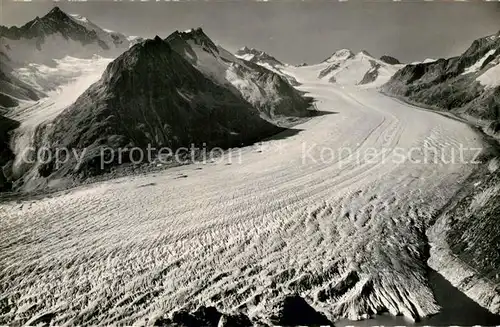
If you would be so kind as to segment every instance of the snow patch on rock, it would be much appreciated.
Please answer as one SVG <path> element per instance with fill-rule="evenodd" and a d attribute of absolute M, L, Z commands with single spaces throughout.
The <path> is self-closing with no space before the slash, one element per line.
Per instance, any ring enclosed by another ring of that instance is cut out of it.
<path fill-rule="evenodd" d="M 466 68 L 462 74 L 463 75 L 464 75 L 477 72 L 480 70 L 483 64 L 487 59 L 489 56 L 493 55 L 496 51 L 496 49 L 491 49 L 481 58 L 475 63 L 472 65 Z"/>
<path fill-rule="evenodd" d="M 476 82 L 477 81 L 487 89 L 495 87 L 500 85 L 500 61 L 499 63 L 497 59 L 495 59 L 495 65 L 487 70 L 482 74 L 476 78 Z"/>

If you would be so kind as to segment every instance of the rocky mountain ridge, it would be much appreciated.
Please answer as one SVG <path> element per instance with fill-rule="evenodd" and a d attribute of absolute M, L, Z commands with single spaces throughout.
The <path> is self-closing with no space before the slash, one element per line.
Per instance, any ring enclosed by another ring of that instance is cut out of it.
<path fill-rule="evenodd" d="M 497 33 L 492 35 L 475 40 L 467 50 L 459 56 L 435 61 L 407 65 L 397 72 L 383 88 L 383 91 L 390 95 L 396 96 L 412 102 L 440 110 L 448 111 L 463 117 L 481 123 L 490 134 L 497 134 L 500 129 L 500 47 L 500 35 Z"/>

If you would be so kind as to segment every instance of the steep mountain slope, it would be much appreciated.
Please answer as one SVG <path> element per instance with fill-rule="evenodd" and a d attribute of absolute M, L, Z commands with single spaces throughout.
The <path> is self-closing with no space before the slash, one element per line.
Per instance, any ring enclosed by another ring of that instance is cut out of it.
<path fill-rule="evenodd" d="M 197 28 L 184 32 L 176 31 L 165 39 L 176 52 L 180 54 L 202 73 L 216 83 L 231 87 L 246 100 L 259 109 L 265 118 L 273 121 L 286 124 L 290 117 L 307 117 L 311 115 L 311 100 L 303 97 L 303 93 L 295 89 L 279 74 L 252 62 L 240 59 L 221 47 L 214 44 L 201 28 Z"/>
<path fill-rule="evenodd" d="M 6 112 L 8 108 L 18 106 L 20 101 L 26 100 L 37 101 L 44 93 L 38 92 L 29 85 L 21 80 L 13 74 L 13 64 L 8 56 L 4 52 L 0 51 L 0 112 Z"/>
<path fill-rule="evenodd" d="M 380 60 L 388 64 L 394 65 L 401 64 L 401 62 L 397 59 L 391 56 L 385 55 L 384 55 L 380 57 Z"/>
<path fill-rule="evenodd" d="M 15 121 L 0 115 L 0 191 L 5 191 L 10 189 L 10 183 L 8 183 L 6 178 L 4 174 L 3 167 L 5 165 L 10 161 L 14 159 L 14 155 L 10 149 L 10 135 L 11 131 L 18 127 L 19 123 Z"/>
<path fill-rule="evenodd" d="M 10 27 L 0 26 L 0 43 L 4 52 L 17 63 L 51 63 L 55 59 L 60 59 L 66 56 L 72 56 L 82 58 L 87 58 L 98 53 L 110 57 L 115 57 L 129 47 L 130 41 L 122 34 L 102 29 L 84 17 L 77 15 L 69 15 L 55 6 L 51 11 L 41 18 L 37 17 L 31 21 L 20 27 Z"/>
<path fill-rule="evenodd" d="M 388 63 L 374 58 L 364 51 L 355 54 L 347 49 L 343 49 L 337 51 L 330 57 L 324 61 L 320 65 L 326 66 L 319 72 L 319 78 L 342 85 L 365 85 L 373 87 L 381 85 L 388 81 L 391 76 L 396 72 L 399 66 Z"/>
<path fill-rule="evenodd" d="M 389 94 L 402 97 L 411 101 L 424 104 L 439 109 L 448 110 L 465 117 L 491 123 L 489 127 L 492 133 L 497 133 L 500 128 L 500 86 L 499 82 L 500 44 L 500 33 L 475 40 L 469 48 L 460 56 L 447 59 L 441 59 L 431 62 L 408 65 L 396 73 L 382 89 Z"/>
<path fill-rule="evenodd" d="M 269 123 L 260 117 L 259 112 L 249 103 L 223 86 L 216 84 L 202 74 L 187 61 L 173 50 L 168 43 L 158 37 L 135 45 L 108 66 L 101 79 L 80 96 L 75 103 L 66 109 L 50 123 L 39 128 L 35 139 L 39 141 L 38 146 L 46 145 L 52 148 L 64 148 L 85 151 L 82 163 L 78 167 L 76 172 L 71 170 L 76 166 L 74 160 L 59 168 L 58 176 L 74 173 L 90 174 L 99 173 L 100 169 L 101 149 L 105 147 L 115 150 L 120 147 L 138 147 L 144 149 L 149 145 L 153 147 L 168 147 L 175 150 L 180 147 L 189 147 L 193 143 L 200 148 L 204 142 L 208 148 L 216 146 L 223 147 L 232 147 L 250 143 L 279 132 L 280 128 Z M 58 169 L 53 161 L 43 165 L 36 165 L 34 174 L 39 173 L 43 176 L 49 176 Z M 25 178 L 33 176 L 29 174 Z"/>

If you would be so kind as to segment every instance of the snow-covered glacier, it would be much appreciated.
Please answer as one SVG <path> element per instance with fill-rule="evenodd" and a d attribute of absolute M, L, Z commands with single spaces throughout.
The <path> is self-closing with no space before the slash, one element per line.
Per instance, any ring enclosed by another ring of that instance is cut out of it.
<path fill-rule="evenodd" d="M 474 168 L 475 151 L 465 151 L 461 162 L 452 162 L 450 149 L 480 149 L 482 145 L 480 137 L 462 122 L 410 106 L 381 94 L 374 89 L 332 83 L 318 77 L 324 65 L 281 68 L 301 84 L 299 88 L 315 98 L 317 107 L 323 114 L 294 127 L 295 132 L 278 135 L 255 145 L 233 150 L 233 159 L 182 166 L 160 172 L 117 179 L 79 187 L 37 199 L 3 202 L 0 207 L 2 218 L 0 257 L 3 268 L 0 274 L 1 322 L 68 324 L 135 324 L 150 323 L 167 317 L 176 310 L 210 306 L 227 313 L 242 312 L 253 320 L 271 324 L 288 296 L 298 296 L 332 322 L 339 318 L 358 319 L 385 311 L 415 319 L 438 312 L 440 308 L 433 295 L 427 277 L 428 243 L 426 231 L 442 207 L 447 203 Z M 434 163 L 424 163 L 421 149 L 429 146 L 438 151 L 441 159 Z"/>

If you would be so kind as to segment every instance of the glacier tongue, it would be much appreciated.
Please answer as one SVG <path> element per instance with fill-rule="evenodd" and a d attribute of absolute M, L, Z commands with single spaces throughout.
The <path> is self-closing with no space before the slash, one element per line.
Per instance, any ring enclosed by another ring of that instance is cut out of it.
<path fill-rule="evenodd" d="M 16 158 L 13 165 L 13 174 L 20 177 L 24 172 L 23 155 L 27 149 L 33 145 L 35 131 L 37 127 L 52 120 L 79 97 L 88 87 L 99 79 L 107 66 L 112 60 L 96 56 L 91 59 L 80 59 L 67 56 L 60 60 L 56 60 L 56 66 L 52 67 L 41 64 L 32 64 L 16 69 L 13 73 L 23 81 L 29 84 L 34 88 L 45 92 L 48 96 L 36 102 L 27 102 L 19 106 L 10 112 L 8 116 L 13 119 L 20 122 L 21 126 L 15 131 L 12 143 Z"/>

